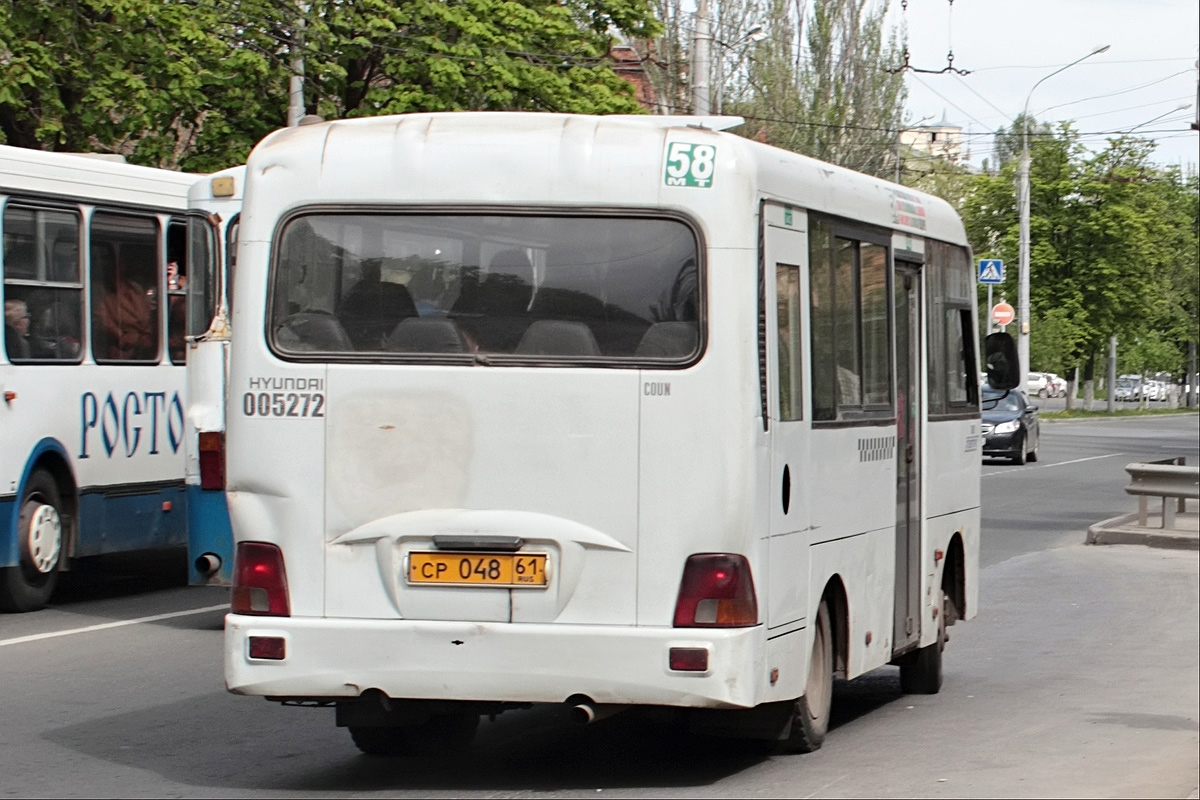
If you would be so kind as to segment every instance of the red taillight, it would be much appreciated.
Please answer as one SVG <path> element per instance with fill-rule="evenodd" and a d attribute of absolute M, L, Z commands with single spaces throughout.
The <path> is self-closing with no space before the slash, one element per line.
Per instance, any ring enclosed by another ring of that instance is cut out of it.
<path fill-rule="evenodd" d="M 674 618 L 674 627 L 744 627 L 756 625 L 758 621 L 756 597 L 749 564 L 744 556 L 732 554 L 696 554 L 688 558 L 681 583 Z"/>
<path fill-rule="evenodd" d="M 290 616 L 290 607 L 283 556 L 279 547 L 273 544 L 258 542 L 242 542 L 237 544 L 231 606 L 234 614 L 274 616 Z"/>
<path fill-rule="evenodd" d="M 225 436 L 223 432 L 201 432 L 198 436 L 198 448 L 200 479 L 200 485 L 202 489 L 223 489 L 225 485 Z"/>
<path fill-rule="evenodd" d="M 708 650 L 704 648 L 673 647 L 669 649 L 669 668 L 674 671 L 683 671 L 704 672 L 708 670 Z"/>
<path fill-rule="evenodd" d="M 272 660 L 286 660 L 286 640 L 280 637 L 249 636 L 249 658 Z"/>

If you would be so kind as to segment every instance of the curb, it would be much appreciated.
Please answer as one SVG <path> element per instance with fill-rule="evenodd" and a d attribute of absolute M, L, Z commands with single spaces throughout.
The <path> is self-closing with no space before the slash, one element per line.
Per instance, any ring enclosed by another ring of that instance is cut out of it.
<path fill-rule="evenodd" d="M 1115 544 L 1138 545 L 1169 549 L 1200 550 L 1200 534 L 1196 529 L 1196 513 L 1180 512 L 1177 517 L 1177 526 L 1182 522 L 1183 529 L 1165 530 L 1160 527 L 1143 527 L 1137 524 L 1138 514 L 1134 512 L 1100 522 L 1089 527 L 1085 543 L 1093 545 L 1111 545 Z M 1151 515 L 1148 521 L 1153 522 L 1156 515 Z"/>

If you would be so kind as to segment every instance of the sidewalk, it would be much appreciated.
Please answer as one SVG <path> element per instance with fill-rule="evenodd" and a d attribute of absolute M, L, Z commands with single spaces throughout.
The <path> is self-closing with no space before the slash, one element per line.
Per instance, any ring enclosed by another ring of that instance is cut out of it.
<path fill-rule="evenodd" d="M 1194 502 L 1189 502 L 1188 510 L 1176 513 L 1175 529 L 1163 530 L 1161 513 L 1149 513 L 1147 518 L 1148 526 L 1138 525 L 1138 512 L 1134 512 L 1109 519 L 1093 525 L 1088 529 L 1086 543 L 1102 545 L 1115 544 L 1135 544 L 1163 548 L 1200 550 L 1200 513 L 1194 508 Z"/>

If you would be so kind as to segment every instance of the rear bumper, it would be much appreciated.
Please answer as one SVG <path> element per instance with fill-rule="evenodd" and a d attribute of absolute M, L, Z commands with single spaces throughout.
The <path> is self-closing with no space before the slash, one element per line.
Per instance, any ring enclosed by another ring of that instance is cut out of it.
<path fill-rule="evenodd" d="M 356 697 L 368 689 L 378 689 L 395 698 L 534 703 L 559 703 L 579 693 L 601 703 L 720 708 L 751 707 L 761 702 L 763 628 L 685 630 L 681 629 L 605 626 L 258 617 L 229 614 L 225 626 L 225 676 L 228 690 L 238 694 L 332 699 Z M 709 670 L 703 673 L 670 671 L 667 654 L 672 647 L 703 647 L 709 650 Z M 277 636 L 286 639 L 285 660 L 250 659 L 250 636 Z"/>

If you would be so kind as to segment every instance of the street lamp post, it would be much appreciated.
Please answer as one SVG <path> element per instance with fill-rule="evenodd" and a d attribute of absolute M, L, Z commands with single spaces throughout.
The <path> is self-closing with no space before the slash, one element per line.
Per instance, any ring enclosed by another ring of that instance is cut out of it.
<path fill-rule="evenodd" d="M 1018 203 L 1020 222 L 1019 233 L 1018 352 L 1021 370 L 1020 386 L 1025 387 L 1030 366 L 1029 362 L 1030 268 L 1030 157 L 1028 137 L 1028 110 L 1032 94 L 1041 83 L 1092 56 L 1106 52 L 1110 46 L 1104 45 L 1052 72 L 1035 83 L 1027 96 L 1021 118 L 1022 128 L 1022 151 L 1019 169 Z"/>
<path fill-rule="evenodd" d="M 733 68 L 734 74 L 739 69 L 745 56 L 748 45 L 765 40 L 768 36 L 760 24 L 754 24 L 747 32 L 730 45 L 714 37 L 713 42 L 726 51 L 738 55 Z M 724 80 L 724 54 L 719 54 L 716 59 L 717 75 L 716 108 L 716 115 L 723 115 L 723 99 L 725 91 Z"/>

